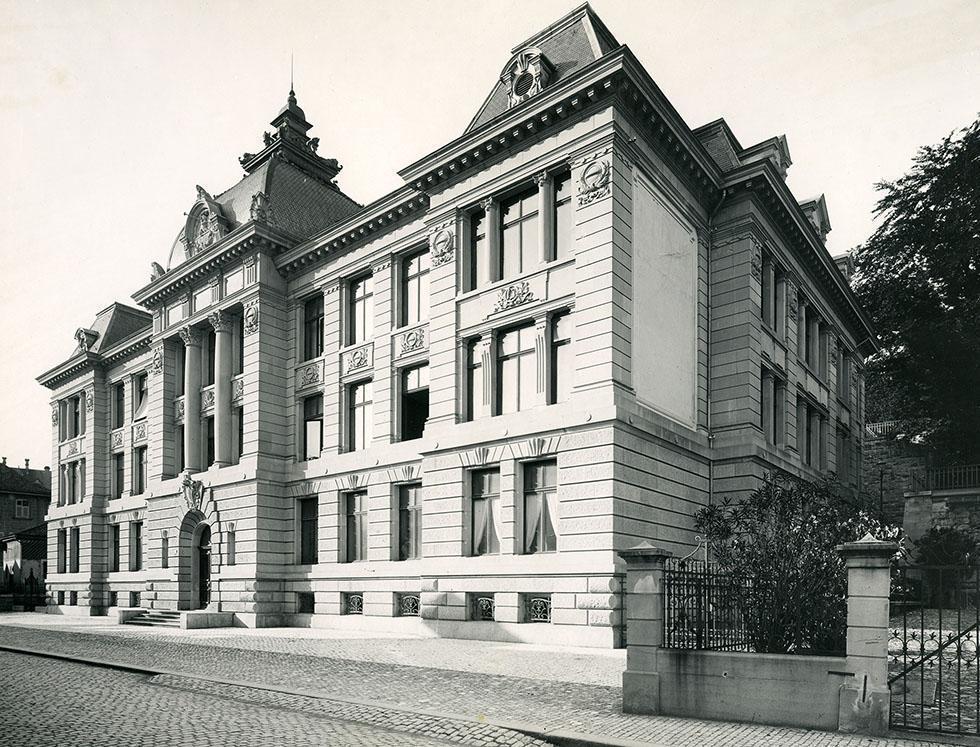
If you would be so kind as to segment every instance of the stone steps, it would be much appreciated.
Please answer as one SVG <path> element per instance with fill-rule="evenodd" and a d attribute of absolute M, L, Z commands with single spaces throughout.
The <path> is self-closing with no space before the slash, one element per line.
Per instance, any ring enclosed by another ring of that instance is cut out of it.
<path fill-rule="evenodd" d="M 180 613 L 175 611 L 147 610 L 132 618 L 125 621 L 124 624 L 151 627 L 180 628 Z"/>

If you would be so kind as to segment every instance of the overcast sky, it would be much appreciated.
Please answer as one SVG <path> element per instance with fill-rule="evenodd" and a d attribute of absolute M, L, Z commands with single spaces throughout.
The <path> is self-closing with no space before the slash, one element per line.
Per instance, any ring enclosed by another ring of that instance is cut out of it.
<path fill-rule="evenodd" d="M 5 184 L 0 209 L 0 453 L 11 463 L 51 463 L 49 394 L 34 377 L 68 357 L 74 346 L 73 333 L 114 300 L 131 303 L 130 295 L 149 280 L 150 261 L 165 262 L 198 184 L 216 194 L 240 178 L 238 155 L 261 149 L 261 133 L 286 100 L 292 52 L 298 98 L 321 141 L 320 154 L 343 163 L 339 186 L 363 204 L 398 186 L 396 171 L 461 134 L 518 43 L 575 7 L 571 0 L 520 2 L 274 2 L 0 2 L 0 137 Z M 621 43 L 628 44 L 692 128 L 724 115 L 743 146 L 785 133 L 793 160 L 788 182 L 798 199 L 826 192 L 833 230 L 827 244 L 835 255 L 865 240 L 873 228 L 874 182 L 902 175 L 917 148 L 973 121 L 980 106 L 980 4 L 975 0 L 894 0 L 851 2 L 721 0 L 717 2 L 596 0 L 593 6 Z"/>

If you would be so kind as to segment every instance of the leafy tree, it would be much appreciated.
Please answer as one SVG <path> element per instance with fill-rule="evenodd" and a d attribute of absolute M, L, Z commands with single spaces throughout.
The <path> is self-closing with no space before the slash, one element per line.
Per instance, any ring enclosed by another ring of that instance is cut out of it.
<path fill-rule="evenodd" d="M 874 419 L 901 419 L 909 421 L 920 440 L 942 454 L 945 461 L 980 462 L 980 232 L 980 118 L 970 126 L 945 138 L 940 144 L 921 148 L 910 171 L 896 181 L 877 184 L 881 195 L 875 211 L 881 222 L 875 232 L 856 252 L 855 291 L 879 333 L 882 349 L 868 364 L 867 393 L 869 416 Z"/>
<path fill-rule="evenodd" d="M 730 500 L 702 509 L 696 517 L 698 529 L 706 535 L 718 570 L 728 574 L 734 584 L 745 578 L 750 582 L 729 596 L 739 608 L 754 649 L 759 652 L 842 651 L 846 634 L 846 570 L 836 546 L 859 539 L 869 532 L 879 539 L 898 539 L 899 529 L 885 526 L 841 497 L 830 483 L 812 484 L 786 476 L 771 478 L 744 500 Z"/>

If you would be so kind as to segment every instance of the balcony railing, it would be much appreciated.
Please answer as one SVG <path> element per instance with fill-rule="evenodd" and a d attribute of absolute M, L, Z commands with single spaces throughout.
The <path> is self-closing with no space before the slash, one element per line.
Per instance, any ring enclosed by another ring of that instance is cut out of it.
<path fill-rule="evenodd" d="M 965 465 L 920 469 L 910 472 L 909 480 L 911 491 L 942 490 L 954 490 L 976 488 L 980 488 L 980 463 L 971 465 Z"/>
<path fill-rule="evenodd" d="M 880 438 L 888 435 L 897 430 L 901 425 L 901 421 L 893 420 L 866 424 L 867 435 L 874 438 Z"/>

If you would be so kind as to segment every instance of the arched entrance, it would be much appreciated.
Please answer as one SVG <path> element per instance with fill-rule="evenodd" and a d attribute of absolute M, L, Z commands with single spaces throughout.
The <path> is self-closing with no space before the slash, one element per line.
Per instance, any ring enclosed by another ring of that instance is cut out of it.
<path fill-rule="evenodd" d="M 181 524 L 179 535 L 179 597 L 178 608 L 187 610 L 206 609 L 211 603 L 212 551 L 212 528 L 200 511 L 192 510 L 186 514 Z"/>
<path fill-rule="evenodd" d="M 202 523 L 195 550 L 197 564 L 196 595 L 199 609 L 204 609 L 210 604 L 211 596 L 211 533 L 210 526 Z"/>

